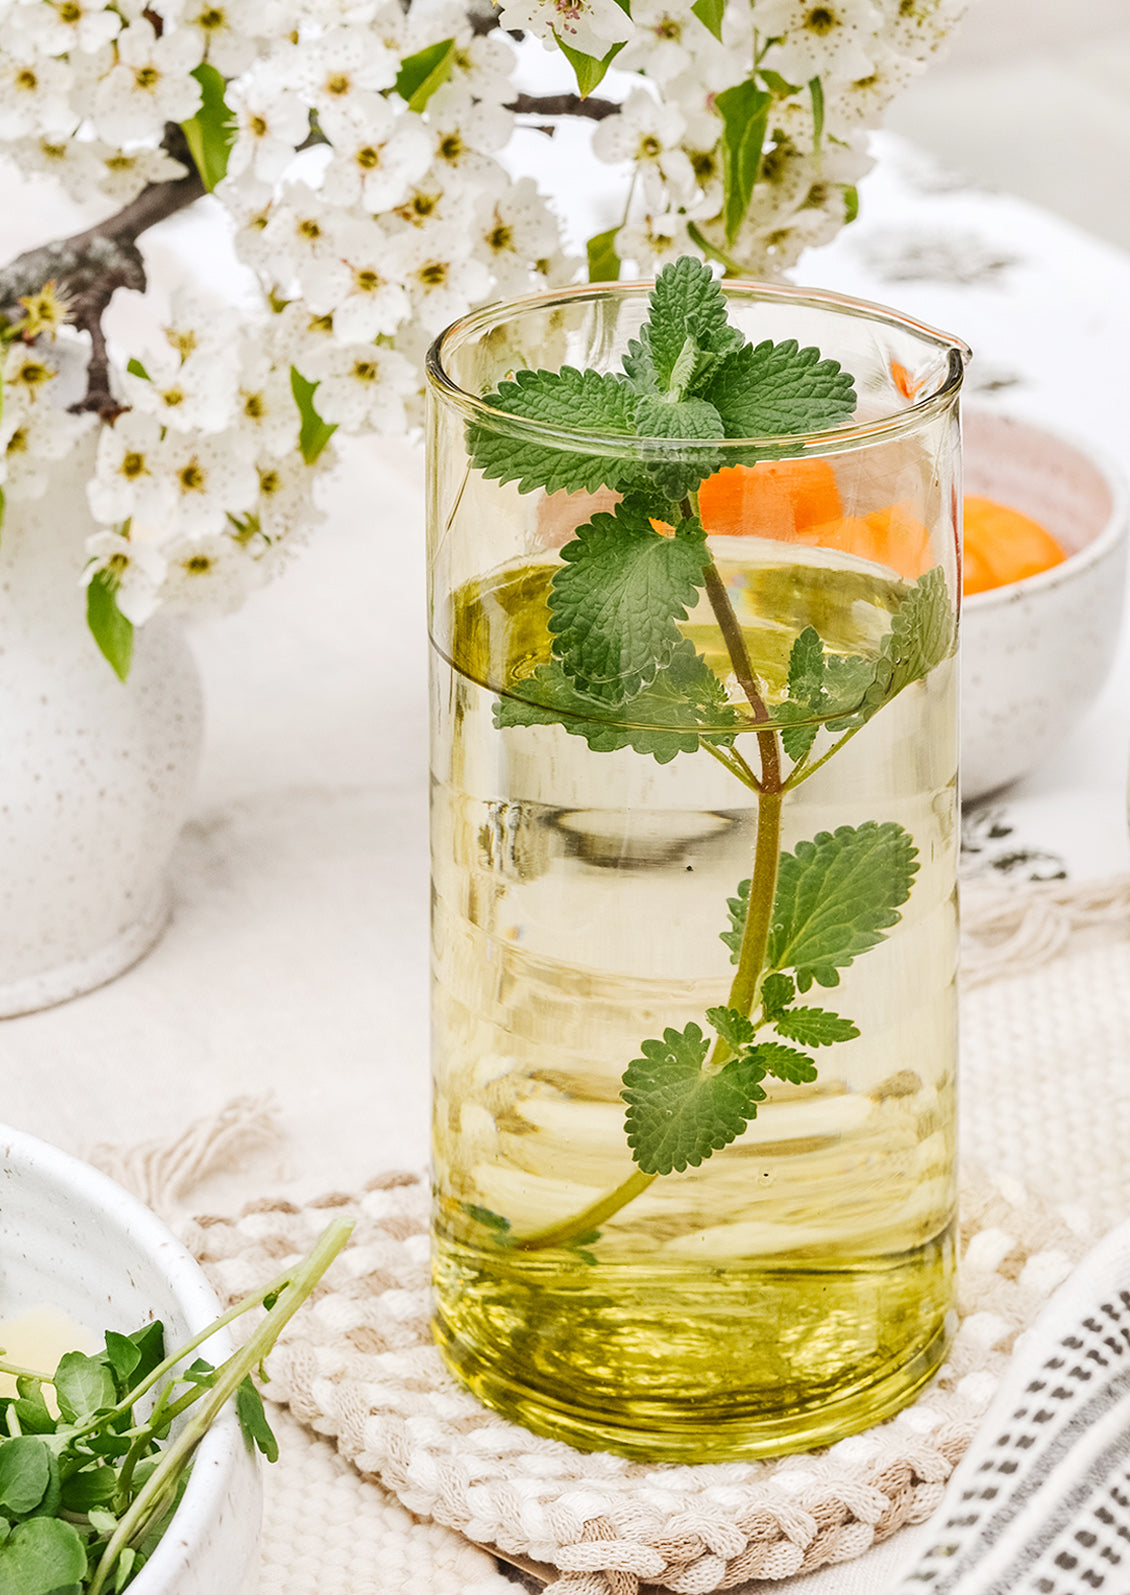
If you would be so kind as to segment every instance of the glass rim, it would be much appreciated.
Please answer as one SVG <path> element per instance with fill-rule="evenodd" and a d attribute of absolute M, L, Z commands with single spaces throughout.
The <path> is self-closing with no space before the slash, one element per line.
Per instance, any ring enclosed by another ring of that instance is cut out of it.
<path fill-rule="evenodd" d="M 469 419 L 494 431 L 581 448 L 586 453 L 608 456 L 670 454 L 674 445 L 684 454 L 698 446 L 720 451 L 761 450 L 780 456 L 783 449 L 790 453 L 821 454 L 890 440 L 914 431 L 946 409 L 958 395 L 972 351 L 962 339 L 889 307 L 832 291 L 740 280 L 721 280 L 724 293 L 756 302 L 780 302 L 880 323 L 910 334 L 947 355 L 944 379 L 926 396 L 889 415 L 818 431 L 700 440 L 638 436 L 552 426 L 497 409 L 453 381 L 444 359 L 474 336 L 529 313 L 614 297 L 644 297 L 656 286 L 653 278 L 620 283 L 585 283 L 494 302 L 466 313 L 437 335 L 425 355 L 425 377 L 431 390 Z"/>

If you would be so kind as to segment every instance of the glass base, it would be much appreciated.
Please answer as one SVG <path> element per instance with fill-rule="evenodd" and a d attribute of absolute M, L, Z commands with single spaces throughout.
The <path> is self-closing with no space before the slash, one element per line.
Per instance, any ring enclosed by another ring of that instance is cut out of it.
<path fill-rule="evenodd" d="M 909 1403 L 942 1363 L 952 1329 L 950 1247 L 934 1247 L 929 1284 L 918 1267 L 868 1269 L 767 1269 L 743 1280 L 728 1312 L 703 1313 L 694 1325 L 680 1313 L 672 1291 L 668 1321 L 592 1322 L 577 1296 L 558 1317 L 551 1297 L 519 1324 L 496 1293 L 476 1304 L 474 1287 L 453 1295 L 441 1288 L 433 1333 L 449 1370 L 485 1404 L 533 1432 L 587 1451 L 608 1450 L 642 1461 L 693 1464 L 766 1458 L 830 1444 L 884 1420 Z M 807 1317 L 805 1305 L 822 1309 Z"/>

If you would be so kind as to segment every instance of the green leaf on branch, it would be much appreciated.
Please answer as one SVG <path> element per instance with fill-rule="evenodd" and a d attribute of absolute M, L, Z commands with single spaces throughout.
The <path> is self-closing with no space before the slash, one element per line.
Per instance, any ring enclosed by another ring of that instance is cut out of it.
<path fill-rule="evenodd" d="M 238 1388 L 236 1395 L 236 1413 L 243 1434 L 247 1442 L 259 1450 L 269 1462 L 277 1461 L 279 1453 L 278 1443 L 266 1415 L 262 1400 L 249 1375 Z"/>
<path fill-rule="evenodd" d="M 794 854 L 781 853 L 766 959 L 769 968 L 794 970 L 799 991 L 807 991 L 814 982 L 826 988 L 839 984 L 839 971 L 884 940 L 887 932 L 900 922 L 899 908 L 908 900 L 918 866 L 917 851 L 908 832 L 895 822 L 871 822 L 855 827 L 844 826 L 798 844 Z"/>
<path fill-rule="evenodd" d="M 773 96 L 751 78 L 714 95 L 714 105 L 723 121 L 722 150 L 723 208 L 722 216 L 727 244 L 733 244 L 749 208 L 758 174 Z"/>
<path fill-rule="evenodd" d="M 116 597 L 118 582 L 109 572 L 103 570 L 95 573 L 87 588 L 87 620 L 89 629 L 98 647 L 122 682 L 127 679 L 131 665 L 134 629 L 132 624 L 119 610 Z"/>
<path fill-rule="evenodd" d="M 723 684 L 686 639 L 674 651 L 667 666 L 650 685 L 629 702 L 619 707 L 579 691 L 556 661 L 539 666 L 522 686 L 523 698 L 503 697 L 495 703 L 494 718 L 498 728 L 556 726 L 585 739 L 592 752 L 614 752 L 628 747 L 665 765 L 681 752 L 694 753 L 703 742 L 725 747 L 733 743 L 733 735 L 717 729 L 724 724 L 740 725 L 740 716 L 728 703 Z"/>
<path fill-rule="evenodd" d="M 291 369 L 291 389 L 301 417 L 299 447 L 306 465 L 313 464 L 324 449 L 337 429 L 336 424 L 326 423 L 317 412 L 313 397 L 318 383 L 308 381 L 292 364 Z"/>
<path fill-rule="evenodd" d="M 17 1524 L 0 1547 L 0 1595 L 81 1595 L 81 1583 L 87 1574 L 87 1555 L 84 1543 L 74 1525 L 56 1518 L 39 1516 Z"/>
<path fill-rule="evenodd" d="M 722 26 L 725 10 L 726 0 L 695 0 L 691 7 L 692 12 L 717 39 L 722 43 Z"/>
<path fill-rule="evenodd" d="M 699 1026 L 691 1022 L 682 1032 L 667 1027 L 661 1040 L 647 1040 L 641 1044 L 642 1057 L 632 1061 L 624 1073 L 621 1096 L 628 1105 L 625 1120 L 626 1135 L 634 1159 L 644 1173 L 664 1174 L 698 1165 L 742 1134 L 766 1094 L 760 1083 L 766 1071 L 760 1063 L 745 1057 L 736 1058 L 715 1074 L 704 1071 L 702 1066 L 710 1046 Z"/>
<path fill-rule="evenodd" d="M 818 154 L 820 150 L 824 126 L 825 114 L 825 102 L 822 81 L 819 76 L 813 76 L 808 85 L 810 94 L 814 128 L 814 150 Z"/>
<path fill-rule="evenodd" d="M 846 424 L 854 414 L 856 397 L 853 379 L 835 360 L 823 359 L 816 347 L 800 348 L 795 339 L 776 343 L 766 340 L 755 346 L 748 344 L 724 360 L 704 393 L 721 414 L 729 438 L 803 434 Z"/>
<path fill-rule="evenodd" d="M 513 381 L 503 381 L 483 402 L 504 415 L 513 416 L 560 434 L 579 429 L 609 438 L 607 453 L 581 453 L 557 447 L 552 443 L 493 429 L 486 423 L 470 423 L 466 432 L 472 464 L 488 479 L 518 483 L 518 492 L 593 491 L 604 485 L 618 492 L 639 474 L 639 464 L 613 449 L 617 436 L 627 441 L 635 436 L 634 419 L 638 397 L 624 377 L 566 366 L 557 371 L 520 371 Z"/>
<path fill-rule="evenodd" d="M 616 226 L 589 238 L 586 247 L 589 283 L 619 281 L 622 263 L 615 249 L 615 241 L 620 228 Z"/>
<path fill-rule="evenodd" d="M 397 92 L 413 112 L 422 112 L 433 95 L 450 76 L 456 53 L 456 42 L 452 37 L 428 46 L 403 60 L 394 85 Z"/>
<path fill-rule="evenodd" d="M 599 58 L 587 54 L 567 45 L 555 31 L 554 38 L 560 50 L 572 67 L 580 96 L 583 100 L 600 84 L 615 58 L 623 49 L 626 41 L 614 44 L 604 56 Z"/>
<path fill-rule="evenodd" d="M 754 1042 L 756 1032 L 753 1023 L 748 1016 L 735 1009 L 725 1006 L 710 1007 L 706 1012 L 706 1018 L 720 1036 L 735 1053 Z"/>
<path fill-rule="evenodd" d="M 853 223 L 858 217 L 860 209 L 860 201 L 858 189 L 855 185 L 842 185 L 844 201 L 844 225 Z"/>
<path fill-rule="evenodd" d="M 799 92 L 801 86 L 792 83 L 775 71 L 760 68 L 758 74 L 762 83 L 770 91 L 774 98 L 779 100 L 789 98 Z"/>
<path fill-rule="evenodd" d="M 772 1021 L 780 1034 L 805 1046 L 819 1047 L 857 1038 L 860 1032 L 852 1021 L 830 1011 L 812 1007 L 786 1008 L 777 1013 Z"/>
<path fill-rule="evenodd" d="M 147 381 L 150 380 L 149 373 L 140 360 L 135 357 L 131 357 L 127 363 L 127 372 Z"/>
<path fill-rule="evenodd" d="M 206 61 L 192 71 L 191 75 L 201 85 L 202 97 L 200 108 L 193 117 L 181 124 L 194 163 L 207 191 L 211 193 L 226 174 L 229 156 L 235 135 L 235 125 L 233 115 L 224 98 L 225 80 L 219 71 Z"/>
<path fill-rule="evenodd" d="M 702 532 L 696 521 L 683 523 L 672 538 L 654 531 L 646 511 L 630 499 L 616 506 L 614 514 L 598 513 L 560 550 L 564 565 L 554 573 L 548 602 L 554 653 L 566 674 L 586 693 L 617 704 L 634 697 L 655 678 L 684 640 L 676 625 L 695 604 L 707 556 Z"/>

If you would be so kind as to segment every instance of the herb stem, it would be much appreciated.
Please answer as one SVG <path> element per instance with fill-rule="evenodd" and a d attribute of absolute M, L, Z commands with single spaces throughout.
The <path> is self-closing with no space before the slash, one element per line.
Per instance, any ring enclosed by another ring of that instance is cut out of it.
<path fill-rule="evenodd" d="M 755 773 L 736 748 L 723 751 L 704 738 L 700 740 L 700 746 L 720 763 L 731 774 L 756 793 L 761 791 L 760 783 Z"/>
<path fill-rule="evenodd" d="M 273 1347 L 282 1329 L 303 1303 L 349 1239 L 354 1221 L 343 1217 L 331 1222 L 305 1260 L 287 1274 L 272 1307 L 250 1339 L 222 1365 L 196 1412 L 167 1449 L 113 1533 L 96 1566 L 86 1595 L 101 1595 L 121 1553 L 163 1511 L 191 1457 L 217 1415 L 247 1377 Z M 188 1350 L 211 1336 L 231 1315 L 218 1319 L 191 1347 L 182 1348 L 173 1361 L 180 1362 Z M 272 1293 L 270 1289 L 257 1294 L 256 1301 Z"/>
<path fill-rule="evenodd" d="M 563 1244 L 592 1232 L 618 1211 L 645 1191 L 657 1176 L 637 1169 L 620 1186 L 570 1218 L 535 1232 L 512 1243 L 515 1250 L 532 1250 Z"/>
<path fill-rule="evenodd" d="M 810 765 L 796 766 L 782 787 L 784 791 L 792 791 L 815 773 L 837 753 L 863 726 L 856 726 L 847 732 Z"/>

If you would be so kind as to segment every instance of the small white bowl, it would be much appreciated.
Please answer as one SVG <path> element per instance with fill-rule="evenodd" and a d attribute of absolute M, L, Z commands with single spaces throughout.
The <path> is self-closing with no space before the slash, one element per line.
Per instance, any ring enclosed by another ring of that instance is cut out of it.
<path fill-rule="evenodd" d="M 1060 565 L 1017 582 L 966 598 L 961 611 L 961 786 L 965 801 L 987 795 L 1035 768 L 1103 687 L 1115 654 L 1124 607 L 1128 520 L 1127 486 L 1117 470 L 1096 458 L 1088 446 L 1033 424 L 973 408 L 963 416 L 965 493 L 991 498 L 1037 520 L 1062 544 L 1068 556 Z"/>
<path fill-rule="evenodd" d="M 222 1311 L 201 1269 L 187 1251 L 146 1207 L 97 1170 L 22 1132 L 0 1126 L 0 1319 L 45 1307 L 54 1308 L 93 1333 L 99 1344 L 105 1328 L 126 1334 L 157 1318 L 163 1322 L 168 1350 L 205 1328 Z M 129 1586 L 129 1595 L 243 1595 L 254 1586 L 261 1515 L 261 1485 L 257 1463 L 229 1406 L 200 1443 L 183 1499 L 154 1553 Z M 225 1330 L 203 1346 L 201 1353 L 217 1364 L 235 1348 Z"/>

